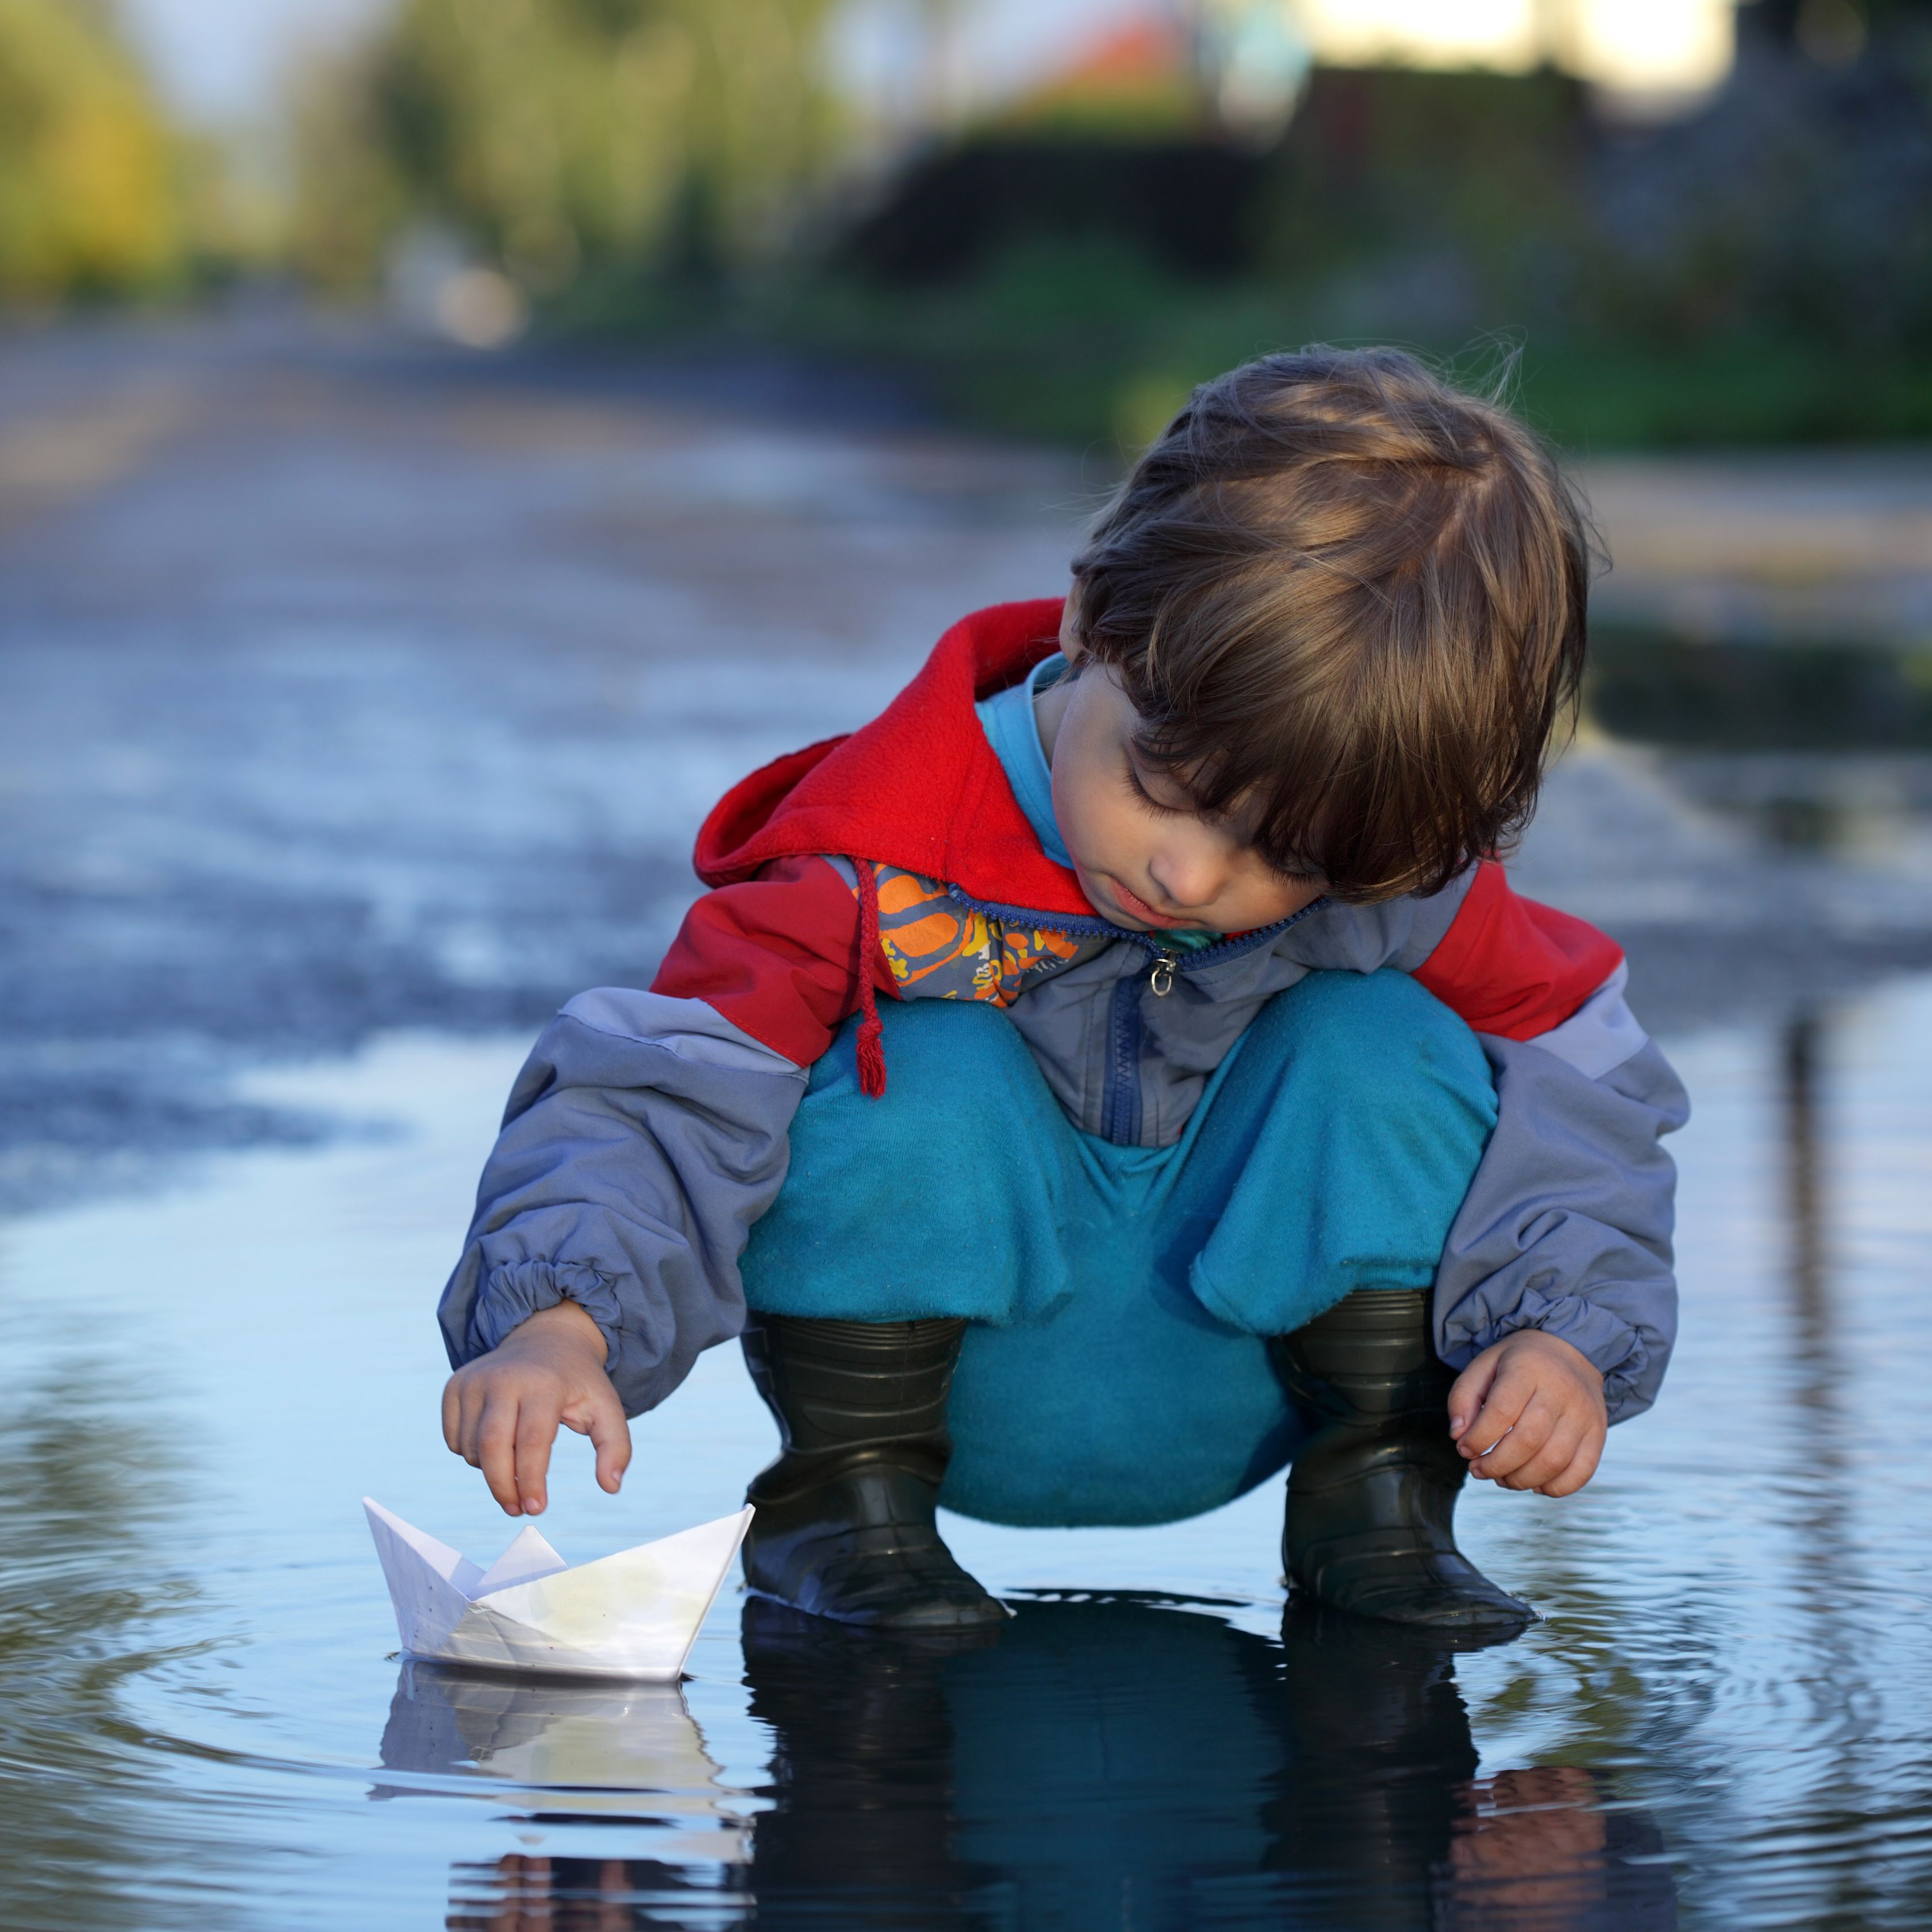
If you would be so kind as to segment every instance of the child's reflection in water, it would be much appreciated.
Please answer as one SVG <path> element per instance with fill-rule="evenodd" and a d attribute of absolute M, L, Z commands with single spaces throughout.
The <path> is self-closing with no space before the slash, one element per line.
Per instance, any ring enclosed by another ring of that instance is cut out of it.
<path fill-rule="evenodd" d="M 1476 1778 L 1477 1758 L 1449 1648 L 1438 1639 L 1335 1616 L 1288 1616 L 1281 1646 L 1155 1599 L 1024 1601 L 1006 1628 L 980 1640 L 882 1640 L 750 1599 L 743 1619 L 752 1714 L 772 1727 L 771 1808 L 754 1819 L 751 1865 L 718 1872 L 665 1862 L 512 1856 L 490 1868 L 459 1867 L 449 1924 L 495 1932 L 616 1932 L 658 1926 L 1064 1928 L 1146 1932 L 1251 1926 L 1357 1932 L 1655 1932 L 1676 1924 L 1675 1891 L 1654 1827 L 1640 1815 L 1611 1808 L 1593 1774 L 1566 1767 Z"/>

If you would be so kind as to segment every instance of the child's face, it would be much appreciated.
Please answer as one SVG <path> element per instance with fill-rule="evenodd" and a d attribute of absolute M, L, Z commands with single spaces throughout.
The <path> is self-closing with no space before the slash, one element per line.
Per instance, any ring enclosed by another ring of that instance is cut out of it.
<path fill-rule="evenodd" d="M 1088 900 L 1108 920 L 1130 929 L 1193 928 L 1226 933 L 1251 931 L 1292 916 L 1322 895 L 1326 883 L 1318 878 L 1290 877 L 1278 871 L 1254 848 L 1250 815 L 1238 811 L 1224 819 L 1204 816 L 1174 781 L 1148 765 L 1133 748 L 1140 718 L 1109 668 L 1094 664 L 1045 692 L 1036 707 L 1042 739 L 1052 769 L 1054 815 Z M 1067 655 L 1077 665 L 1082 653 L 1070 642 Z"/>

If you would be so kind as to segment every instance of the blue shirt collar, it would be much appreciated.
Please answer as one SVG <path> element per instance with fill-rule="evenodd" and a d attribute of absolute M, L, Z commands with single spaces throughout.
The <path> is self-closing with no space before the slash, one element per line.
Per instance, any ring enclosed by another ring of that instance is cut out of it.
<path fill-rule="evenodd" d="M 1055 682 L 1067 667 L 1064 655 L 1056 653 L 1036 665 L 1025 680 L 976 705 L 976 712 L 1018 801 L 1048 858 L 1072 870 L 1072 860 L 1061 837 L 1054 815 L 1051 771 L 1040 743 L 1034 706 L 1037 694 Z"/>

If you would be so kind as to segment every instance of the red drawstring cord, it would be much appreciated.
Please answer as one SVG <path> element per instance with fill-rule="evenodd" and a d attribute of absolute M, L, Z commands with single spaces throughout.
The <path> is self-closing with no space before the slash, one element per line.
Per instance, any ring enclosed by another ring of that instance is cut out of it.
<path fill-rule="evenodd" d="M 860 914 L 860 1009 L 862 1017 L 856 1040 L 856 1055 L 860 1090 L 868 1099 L 881 1097 L 886 1090 L 886 1069 L 883 1046 L 883 1028 L 878 1010 L 872 968 L 880 949 L 878 889 L 875 867 L 861 859 L 853 861 L 858 881 Z"/>

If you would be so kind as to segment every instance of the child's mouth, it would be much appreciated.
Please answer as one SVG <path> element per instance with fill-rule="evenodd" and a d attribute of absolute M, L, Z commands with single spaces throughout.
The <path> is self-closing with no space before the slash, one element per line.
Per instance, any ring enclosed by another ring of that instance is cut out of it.
<path fill-rule="evenodd" d="M 1135 894 L 1117 878 L 1108 882 L 1119 905 L 1132 917 L 1154 926 L 1171 923 L 1164 915 Z"/>

